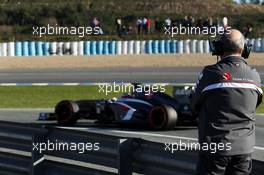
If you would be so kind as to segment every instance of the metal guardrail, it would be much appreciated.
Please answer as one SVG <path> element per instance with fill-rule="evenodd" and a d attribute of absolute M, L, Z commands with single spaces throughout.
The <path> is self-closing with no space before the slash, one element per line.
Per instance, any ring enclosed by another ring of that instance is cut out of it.
<path fill-rule="evenodd" d="M 0 174 L 11 175 L 73 175 L 112 175 L 116 174 L 123 175 L 141 174 L 152 175 L 173 175 L 177 174 L 184 175 L 195 174 L 195 168 L 197 160 L 197 152 L 193 151 L 177 151 L 172 154 L 164 150 L 166 146 L 162 143 L 157 143 L 136 138 L 124 138 L 78 130 L 66 129 L 51 127 L 39 127 L 28 124 L 22 124 L 7 122 L 0 122 Z M 87 151 L 81 154 L 76 151 L 45 151 L 41 153 L 33 149 L 33 143 L 38 143 L 47 141 L 48 140 L 52 142 L 65 143 L 100 142 L 100 151 Z M 253 174 L 257 175 L 262 174 L 263 162 L 258 161 L 254 161 L 254 165 Z"/>
<path fill-rule="evenodd" d="M 180 174 L 184 175 L 191 174 L 195 174 L 196 163 L 197 159 L 197 152 L 193 151 L 177 151 L 172 154 L 171 152 L 165 151 L 165 145 L 161 143 L 156 143 L 148 141 L 142 140 L 140 141 L 142 142 L 138 145 L 138 149 L 136 149 L 133 153 L 133 169 L 135 172 L 139 172 L 143 174 L 156 175 L 171 175 Z"/>

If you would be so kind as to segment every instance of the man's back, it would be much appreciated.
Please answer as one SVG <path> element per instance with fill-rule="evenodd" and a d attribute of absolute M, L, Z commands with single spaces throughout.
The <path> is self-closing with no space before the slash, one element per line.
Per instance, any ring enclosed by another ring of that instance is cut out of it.
<path fill-rule="evenodd" d="M 260 87 L 261 80 L 259 75 L 256 70 L 250 68 L 243 58 L 248 58 L 250 51 L 250 47 L 246 42 L 245 38 L 239 30 L 231 29 L 225 32 L 220 38 L 212 43 L 212 54 L 220 57 L 221 61 L 214 65 L 205 67 L 198 79 L 191 103 L 193 109 L 199 113 L 199 141 L 202 145 L 197 166 L 197 174 L 202 175 L 214 174 L 221 175 L 250 175 L 252 168 L 252 152 L 254 151 L 255 137 L 255 121 L 254 116 L 256 108 L 261 102 L 263 93 Z"/>
<path fill-rule="evenodd" d="M 228 155 L 247 154 L 253 152 L 255 141 L 255 120 L 254 115 L 258 100 L 260 103 L 262 90 L 258 87 L 261 81 L 258 73 L 247 65 L 243 58 L 235 57 L 230 56 L 226 58 L 214 65 L 206 67 L 201 75 L 199 84 L 197 90 L 200 95 L 196 108 L 199 108 L 199 139 L 200 143 L 213 143 L 230 144 L 231 150 L 218 151 L 217 154 Z"/>

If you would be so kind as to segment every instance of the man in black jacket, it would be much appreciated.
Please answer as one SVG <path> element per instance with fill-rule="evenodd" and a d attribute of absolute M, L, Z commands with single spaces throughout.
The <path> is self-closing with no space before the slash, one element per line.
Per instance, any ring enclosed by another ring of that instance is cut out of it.
<path fill-rule="evenodd" d="M 223 53 L 219 62 L 213 65 L 205 67 L 201 74 L 199 75 L 191 103 L 193 108 L 199 114 L 199 125 L 198 129 L 199 135 L 199 143 L 203 146 L 199 153 L 199 161 L 197 167 L 197 174 L 202 175 L 246 175 L 250 174 L 252 165 L 251 155 L 254 150 L 255 140 L 255 119 L 254 117 L 256 108 L 262 101 L 261 79 L 257 71 L 251 68 L 241 56 L 244 48 L 245 38 L 238 30 L 232 29 L 229 33 L 222 36 L 221 40 L 223 48 Z M 213 148 L 217 148 L 216 151 L 209 150 Z"/>

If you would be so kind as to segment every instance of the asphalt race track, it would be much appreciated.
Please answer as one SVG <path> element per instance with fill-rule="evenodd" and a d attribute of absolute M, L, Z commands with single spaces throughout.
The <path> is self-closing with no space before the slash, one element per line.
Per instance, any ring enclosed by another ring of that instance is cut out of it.
<path fill-rule="evenodd" d="M 195 82 L 195 78 L 197 74 L 202 68 L 159 68 L 155 69 L 151 68 L 129 68 L 127 69 L 119 68 L 116 69 L 108 69 L 104 70 L 100 69 L 78 70 L 45 70 L 41 71 L 37 70 L 23 71 L 14 71 L 0 72 L 0 82 L 3 83 L 65 83 L 75 83 L 94 82 L 98 83 L 103 82 L 142 82 L 146 83 L 153 82 L 165 82 L 174 83 L 172 82 L 181 83 L 186 83 Z"/>
<path fill-rule="evenodd" d="M 126 68 L 104 69 L 94 69 L 84 70 L 80 69 L 76 70 L 75 69 L 47 70 L 20 70 L 0 71 L 0 83 L 86 83 L 117 82 L 124 82 L 157 83 L 192 83 L 196 82 L 196 78 L 198 74 L 202 69 L 201 67 L 179 67 L 175 68 Z M 260 74 L 262 79 L 264 79 L 264 66 L 259 66 L 261 67 L 256 67 Z"/>
<path fill-rule="evenodd" d="M 177 126 L 174 130 L 168 131 L 152 131 L 144 129 L 136 128 L 129 128 L 113 126 L 103 126 L 99 127 L 95 124 L 86 120 L 81 120 L 76 126 L 64 128 L 64 129 L 79 130 L 90 132 L 113 135 L 123 137 L 132 137 L 141 138 L 152 141 L 157 142 L 173 142 L 181 140 L 190 141 L 197 141 L 197 127 L 189 124 L 185 124 L 184 126 Z M 54 123 L 57 123 L 53 121 L 37 121 L 37 118 L 40 112 L 52 112 L 52 109 L 33 109 L 35 110 L 27 109 L 0 109 L 0 121 L 6 121 L 23 123 L 35 125 L 48 125 L 54 127 L 61 127 Z M 256 145 L 255 149 L 254 158 L 261 161 L 264 161 L 264 142 L 263 138 L 264 132 L 264 115 L 256 115 Z"/>

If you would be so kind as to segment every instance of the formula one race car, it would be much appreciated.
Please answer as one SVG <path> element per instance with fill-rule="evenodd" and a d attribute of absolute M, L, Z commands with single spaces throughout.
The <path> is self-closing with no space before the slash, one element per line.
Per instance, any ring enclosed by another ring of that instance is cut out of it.
<path fill-rule="evenodd" d="M 147 94 L 143 92 L 137 93 L 137 92 L 130 94 L 123 94 L 120 98 L 116 98 L 105 100 L 82 100 L 76 101 L 64 100 L 58 103 L 55 108 L 55 116 L 59 124 L 66 125 L 71 125 L 76 123 L 78 119 L 84 119 L 95 120 L 99 123 L 106 124 L 110 124 L 114 123 L 121 124 L 132 124 L 138 126 L 145 126 L 150 127 L 157 130 L 165 130 L 174 128 L 178 122 L 185 120 L 193 121 L 197 118 L 193 116 L 189 106 L 188 101 L 189 93 L 183 93 L 191 91 L 184 86 L 184 87 L 174 89 L 174 98 L 166 94 L 159 91 Z M 179 99 L 176 99 L 178 95 Z"/>

